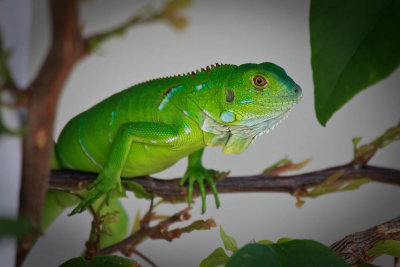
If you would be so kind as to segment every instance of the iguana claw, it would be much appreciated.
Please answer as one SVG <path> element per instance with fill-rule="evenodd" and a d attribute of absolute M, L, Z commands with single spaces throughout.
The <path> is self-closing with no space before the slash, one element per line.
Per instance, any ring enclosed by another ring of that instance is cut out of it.
<path fill-rule="evenodd" d="M 106 200 L 107 205 L 111 196 L 112 190 L 117 188 L 118 192 L 123 192 L 123 188 L 121 183 L 120 178 L 115 179 L 105 178 L 101 173 L 97 178 L 87 189 L 92 191 L 79 203 L 79 205 L 74 208 L 72 212 L 68 215 L 70 216 L 84 211 L 91 206 L 94 202 L 105 194 L 107 195 Z"/>
<path fill-rule="evenodd" d="M 188 182 L 188 204 L 190 205 L 192 201 L 193 192 L 193 188 L 194 182 L 197 182 L 199 186 L 202 202 L 202 213 L 206 212 L 206 193 L 205 189 L 204 180 L 208 183 L 213 193 L 215 200 L 216 206 L 219 207 L 220 203 L 216 186 L 214 181 L 212 177 L 218 177 L 219 173 L 214 170 L 208 170 L 201 166 L 197 166 L 188 169 L 183 177 L 180 182 L 181 186 Z"/>

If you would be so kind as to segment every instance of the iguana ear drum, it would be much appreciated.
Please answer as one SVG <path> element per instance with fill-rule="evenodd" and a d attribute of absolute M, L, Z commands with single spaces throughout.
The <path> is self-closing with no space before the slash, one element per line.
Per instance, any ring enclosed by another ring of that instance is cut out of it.
<path fill-rule="evenodd" d="M 226 93 L 226 100 L 228 103 L 232 103 L 234 99 L 234 92 L 230 89 L 227 88 L 225 91 Z"/>

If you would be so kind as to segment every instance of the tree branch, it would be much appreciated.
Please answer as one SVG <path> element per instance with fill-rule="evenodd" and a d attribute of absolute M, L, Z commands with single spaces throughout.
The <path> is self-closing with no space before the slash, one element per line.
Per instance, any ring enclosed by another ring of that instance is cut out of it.
<path fill-rule="evenodd" d="M 169 226 L 175 223 L 189 220 L 191 216 L 189 212 L 192 207 L 188 207 L 183 210 L 167 218 L 160 222 L 156 226 L 150 227 L 146 226 L 142 227 L 137 231 L 130 236 L 123 240 L 117 243 L 105 248 L 100 251 L 100 254 L 104 255 L 113 253 L 117 251 L 121 251 L 123 253 L 127 256 L 135 252 L 135 247 L 140 243 L 147 237 L 154 239 L 163 239 L 169 241 L 180 237 L 182 233 L 186 233 L 195 230 L 209 229 L 211 227 L 215 227 L 216 225 L 213 219 L 209 219 L 205 221 L 201 220 L 197 221 L 193 223 L 187 227 L 183 228 L 179 228 L 172 230 L 168 230 Z"/>
<path fill-rule="evenodd" d="M 117 26 L 107 31 L 85 38 L 85 52 L 90 53 L 98 48 L 100 44 L 110 39 L 118 36 L 122 36 L 125 32 L 133 26 L 135 26 L 146 23 L 154 22 L 161 19 L 162 15 L 160 12 L 150 8 L 146 14 L 142 13 L 137 14 L 132 16 L 131 18 Z"/>
<path fill-rule="evenodd" d="M 262 174 L 245 177 L 229 177 L 216 183 L 219 193 L 260 192 L 283 192 L 298 196 L 313 197 L 308 190 L 319 186 L 339 173 L 340 175 L 334 182 L 340 185 L 362 178 L 369 177 L 372 181 L 386 183 L 394 185 L 400 185 L 400 170 L 390 169 L 358 164 L 353 162 L 348 164 L 298 175 L 279 176 Z M 368 257 L 367 252 L 380 240 L 400 240 L 400 217 L 394 220 L 359 233 L 352 234 L 333 244 L 332 248 L 336 251 L 350 264 L 356 265 L 360 260 L 371 261 L 375 257 Z M 185 228 L 170 231 L 166 230 L 170 224 L 183 220 L 188 220 L 190 216 L 185 209 L 153 227 L 146 225 L 129 237 L 120 242 L 101 250 L 99 254 L 108 254 L 119 251 L 128 256 L 146 237 L 170 240 L 177 237 L 177 233 L 185 232 Z M 139 183 L 148 191 L 170 201 L 177 201 L 186 198 L 187 188 L 179 185 L 179 179 L 167 180 L 160 180 L 149 177 L 137 177 L 132 180 Z M 50 187 L 67 187 L 75 189 L 83 189 L 96 178 L 97 174 L 75 171 L 51 171 Z M 199 196 L 199 189 L 195 186 L 194 195 Z M 212 193 L 209 188 L 206 193 Z M 122 180 L 130 180 L 128 177 Z M 202 220 L 202 224 L 207 223 Z"/>
<path fill-rule="evenodd" d="M 276 176 L 262 174 L 243 177 L 232 177 L 226 178 L 216 183 L 217 188 L 219 193 L 267 192 L 282 192 L 306 197 L 308 196 L 306 190 L 319 185 L 337 173 L 341 172 L 341 176 L 334 182 L 340 183 L 367 177 L 373 181 L 396 185 L 400 185 L 400 170 L 389 169 L 365 165 L 349 164 L 298 175 Z M 148 192 L 153 193 L 169 201 L 183 200 L 187 196 L 187 188 L 179 185 L 179 179 L 165 180 L 161 180 L 150 177 L 136 177 L 132 179 L 126 177 L 122 180 L 130 180 L 141 184 Z M 61 170 L 51 171 L 50 186 L 75 189 L 83 189 L 97 178 L 97 174 L 78 171 Z M 193 195 L 197 196 L 201 195 L 199 189 L 195 184 Z M 209 187 L 206 194 L 212 193 Z"/>
<path fill-rule="evenodd" d="M 368 252 L 378 241 L 387 240 L 396 240 L 400 241 L 400 216 L 394 219 L 361 232 L 353 233 L 336 242 L 331 245 L 331 248 L 341 255 L 344 260 L 349 264 L 353 266 L 359 266 L 360 259 L 366 262 L 372 262 L 375 257 L 380 255 L 368 256 Z"/>
<path fill-rule="evenodd" d="M 126 31 L 134 26 L 164 20 L 168 22 L 175 28 L 179 30 L 183 29 L 186 25 L 187 21 L 185 17 L 180 16 L 179 11 L 189 5 L 191 1 L 181 1 L 171 0 L 166 2 L 162 8 L 158 10 L 150 6 L 145 8 L 136 14 L 132 15 L 129 19 L 117 26 L 113 28 L 95 35 L 88 37 L 84 39 L 85 45 L 85 52 L 90 53 L 99 47 L 99 45 L 108 40 L 112 38 L 117 37 L 123 35 Z"/>
<path fill-rule="evenodd" d="M 50 49 L 44 62 L 37 76 L 27 89 L 28 97 L 26 125 L 27 131 L 23 139 L 23 157 L 20 199 L 19 215 L 29 218 L 33 226 L 40 229 L 42 214 L 48 181 L 50 164 L 50 158 L 52 147 L 52 134 L 56 104 L 64 83 L 76 62 L 82 58 L 83 54 L 83 44 L 78 25 L 78 0 L 50 0 L 50 13 L 52 29 L 52 36 Z M 17 266 L 20 266 L 25 257 L 37 239 L 37 235 L 30 233 L 19 242 L 17 254 Z"/>

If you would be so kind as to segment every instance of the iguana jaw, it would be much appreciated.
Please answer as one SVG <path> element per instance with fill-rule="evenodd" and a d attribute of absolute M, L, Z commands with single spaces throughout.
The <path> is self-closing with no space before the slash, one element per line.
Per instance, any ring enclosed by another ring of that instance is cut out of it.
<path fill-rule="evenodd" d="M 269 132 L 275 128 L 280 122 L 287 118 L 291 110 L 289 109 L 272 117 L 268 115 L 261 117 L 247 120 L 235 125 L 226 125 L 216 121 L 209 113 L 204 113 L 204 120 L 201 127 L 204 132 L 211 133 L 211 135 L 206 135 L 205 141 L 207 146 L 222 146 L 225 153 L 229 154 L 236 153 L 240 153 L 247 149 L 250 144 L 259 136 Z"/>

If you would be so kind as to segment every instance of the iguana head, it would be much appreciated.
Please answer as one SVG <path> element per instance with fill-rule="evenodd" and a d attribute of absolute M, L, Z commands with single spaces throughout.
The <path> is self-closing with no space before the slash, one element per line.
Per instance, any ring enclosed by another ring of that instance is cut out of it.
<path fill-rule="evenodd" d="M 254 140 L 258 136 L 271 130 L 280 122 L 287 117 L 290 111 L 296 103 L 298 103 L 302 96 L 302 90 L 286 73 L 282 68 L 272 63 L 264 63 L 260 64 L 245 64 L 231 68 L 226 72 L 225 82 L 221 84 L 222 88 L 217 95 L 217 103 L 210 101 L 219 106 L 218 108 L 207 108 L 205 114 L 205 119 L 202 127 L 203 131 L 214 134 L 206 142 L 210 145 L 214 145 L 223 146 L 224 153 L 240 153 L 246 149 Z"/>

